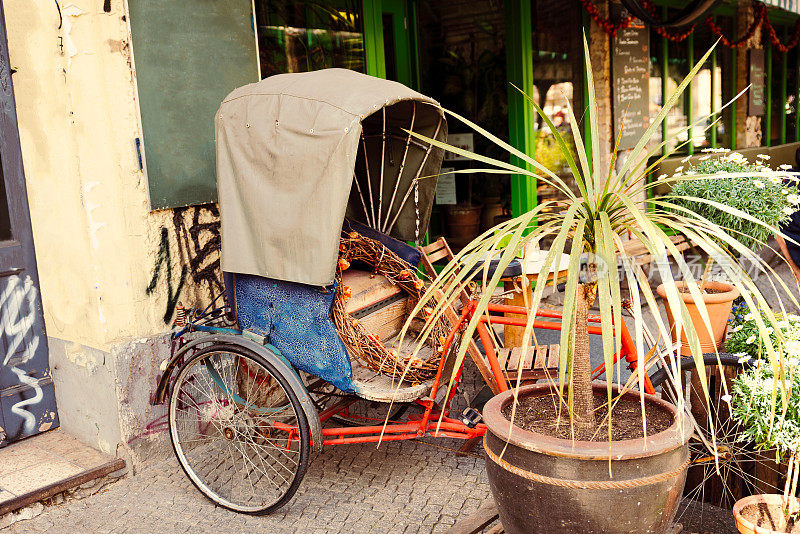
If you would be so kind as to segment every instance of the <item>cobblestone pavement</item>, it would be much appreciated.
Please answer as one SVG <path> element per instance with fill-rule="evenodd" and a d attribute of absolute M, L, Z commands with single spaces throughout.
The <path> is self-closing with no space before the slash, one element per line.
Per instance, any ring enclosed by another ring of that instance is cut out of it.
<path fill-rule="evenodd" d="M 482 448 L 478 445 L 475 456 L 456 457 L 454 453 L 423 442 L 409 441 L 383 444 L 378 448 L 373 444 L 333 446 L 314 457 L 298 493 L 284 508 L 269 516 L 247 516 L 216 507 L 196 490 L 173 458 L 150 465 L 135 475 L 116 482 L 97 495 L 46 508 L 38 517 L 13 524 L 8 530 L 12 533 L 135 532 L 208 532 L 221 533 L 260 532 L 290 533 L 313 532 L 327 533 L 444 532 L 458 519 L 475 511 L 490 493 L 485 473 Z M 452 448 L 460 446 L 461 440 L 428 440 Z"/>

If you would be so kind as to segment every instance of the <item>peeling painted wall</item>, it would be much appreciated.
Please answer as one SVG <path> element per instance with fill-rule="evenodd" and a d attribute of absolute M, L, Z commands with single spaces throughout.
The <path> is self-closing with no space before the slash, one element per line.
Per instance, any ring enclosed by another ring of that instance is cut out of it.
<path fill-rule="evenodd" d="M 146 177 L 140 169 L 135 139 L 142 139 L 126 9 L 124 0 L 61 0 L 60 7 L 51 0 L 4 0 L 22 151 L 53 376 L 62 428 L 104 451 L 128 456 L 132 446 L 143 452 L 164 444 L 159 419 L 164 408 L 148 406 L 161 360 L 169 356 L 169 344 L 165 337 L 179 299 L 188 307 L 207 303 L 212 292 L 218 291 L 219 249 L 218 213 L 215 205 L 150 212 Z"/>
<path fill-rule="evenodd" d="M 201 230 L 196 243 L 181 237 L 178 219 L 192 221 L 196 210 L 200 224 L 215 220 L 215 208 L 149 212 L 146 178 L 139 168 L 135 139 L 141 137 L 134 79 L 131 62 L 126 7 L 122 0 L 110 1 L 110 11 L 105 12 L 103 0 L 62 1 L 60 14 L 55 1 L 5 0 L 5 6 L 11 56 L 22 147 L 48 335 L 106 351 L 118 341 L 165 332 L 177 299 L 189 305 L 209 300 L 208 282 L 190 264 L 196 251 L 206 252 L 195 267 L 201 269 L 214 261 L 214 250 L 202 251 L 207 240 L 214 237 L 207 227 Z"/>

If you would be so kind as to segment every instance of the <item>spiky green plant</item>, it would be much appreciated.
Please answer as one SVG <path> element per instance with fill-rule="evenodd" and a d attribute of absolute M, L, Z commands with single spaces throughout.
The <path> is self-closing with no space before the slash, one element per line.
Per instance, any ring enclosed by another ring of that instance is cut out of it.
<path fill-rule="evenodd" d="M 648 158 L 660 153 L 670 140 L 664 140 L 648 154 L 645 147 L 712 51 L 707 52 L 668 99 L 634 148 L 619 162 L 616 147 L 607 166 L 601 164 L 596 99 L 587 43 L 584 37 L 588 94 L 587 120 L 589 125 L 591 150 L 587 155 L 575 115 L 567 100 L 573 140 L 569 144 L 535 100 L 523 92 L 528 103 L 544 121 L 562 151 L 578 190 L 577 194 L 562 179 L 539 162 L 458 114 L 447 112 L 525 163 L 524 167 L 465 151 L 416 134 L 420 139 L 483 164 L 487 167 L 463 171 L 520 175 L 546 183 L 558 190 L 566 200 L 543 202 L 530 211 L 494 227 L 472 241 L 445 268 L 428 289 L 411 316 L 429 306 L 437 319 L 457 299 L 458 291 L 467 285 L 467 273 L 487 257 L 499 259 L 499 266 L 490 277 L 485 261 L 484 290 L 458 347 L 455 369 L 463 362 L 469 341 L 505 268 L 525 244 L 549 234 L 554 239 L 534 286 L 522 344 L 525 352 L 531 347 L 535 314 L 540 306 L 548 275 L 557 270 L 556 260 L 566 251 L 570 256 L 560 337 L 559 383 L 562 395 L 566 386 L 566 399 L 574 436 L 585 436 L 595 431 L 586 311 L 598 300 L 602 325 L 602 344 L 607 374 L 608 402 L 612 403 L 613 355 L 620 350 L 619 336 L 614 336 L 613 325 L 622 324 L 621 283 L 616 273 L 619 257 L 633 304 L 634 340 L 639 357 L 644 359 L 644 313 L 651 313 L 661 339 L 670 339 L 669 329 L 663 320 L 645 272 L 624 252 L 622 236 L 631 235 L 646 247 L 665 286 L 670 307 L 678 312 L 675 318 L 678 337 L 684 330 L 704 388 L 706 383 L 698 335 L 674 280 L 684 278 L 700 312 L 706 329 L 710 330 L 710 320 L 692 271 L 664 228 L 680 232 L 717 262 L 751 308 L 764 310 L 764 314 L 757 314 L 757 326 L 763 333 L 776 320 L 763 296 L 739 261 L 750 261 L 764 275 L 774 274 L 771 267 L 734 237 L 729 230 L 678 204 L 675 197 L 657 196 L 642 200 L 648 190 L 679 178 L 664 178 L 648 184 L 646 177 L 667 154 L 648 167 Z M 777 229 L 742 211 L 709 199 L 691 198 L 694 202 L 723 210 L 773 231 Z M 635 379 L 643 392 L 645 362 L 641 360 Z M 432 320 L 420 335 L 417 351 L 431 333 Z M 676 355 L 668 345 L 673 376 L 678 377 Z M 776 350 L 767 345 L 766 352 L 777 372 Z M 582 257 L 589 257 L 589 269 L 581 275 L 579 268 Z M 768 178 L 777 173 L 767 171 L 746 174 Z M 675 277 L 666 260 L 674 261 L 680 276 Z M 697 174 L 692 179 L 715 179 L 713 175 Z"/>

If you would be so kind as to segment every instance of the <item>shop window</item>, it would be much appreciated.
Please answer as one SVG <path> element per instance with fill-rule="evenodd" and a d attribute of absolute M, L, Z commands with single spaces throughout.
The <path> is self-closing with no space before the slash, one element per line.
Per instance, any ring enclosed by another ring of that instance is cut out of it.
<path fill-rule="evenodd" d="M 798 47 L 793 47 L 787 54 L 786 60 L 787 66 L 786 91 L 786 98 L 784 107 L 784 111 L 786 120 L 786 142 L 791 142 L 800 141 L 800 137 L 798 137 L 797 122 L 798 90 Z"/>
<path fill-rule="evenodd" d="M 584 116 L 582 47 L 579 31 L 568 31 L 567 28 L 577 28 L 581 27 L 580 12 L 573 4 L 556 0 L 533 0 L 532 5 L 534 91 L 533 96 L 570 146 L 574 145 L 572 129 L 582 127 L 571 122 L 568 107 L 572 107 L 575 117 L 579 120 Z M 537 117 L 535 127 L 537 132 L 535 150 L 536 160 L 543 164 L 560 177 L 577 193 L 577 187 L 566 161 L 550 130 L 541 118 Z M 540 183 L 537 189 L 537 197 L 540 202 L 560 198 L 564 196 L 550 185 Z"/>
<path fill-rule="evenodd" d="M 677 150 L 682 153 L 688 151 L 688 142 L 689 134 L 686 128 L 689 124 L 687 114 L 688 92 L 684 91 L 683 96 L 669 112 L 666 119 L 667 129 L 667 151 Z M 676 92 L 678 86 L 688 74 L 691 68 L 689 64 L 689 47 L 691 38 L 680 42 L 668 42 L 666 97 Z"/>
<path fill-rule="evenodd" d="M 504 5 L 500 0 L 430 0 L 417 3 L 420 56 L 420 83 L 422 92 L 438 100 L 445 108 L 455 111 L 502 139 L 508 139 L 508 78 L 506 64 L 506 39 Z M 445 179 L 455 181 L 455 196 L 438 197 L 429 228 L 431 236 L 446 235 L 452 246 L 462 246 L 478 234 L 479 229 L 493 226 L 497 217 L 502 217 L 510 208 L 510 179 L 505 176 L 480 174 L 453 174 Z M 485 155 L 507 161 L 508 153 L 454 118 L 448 121 L 450 140 Z M 467 169 L 475 166 L 474 162 L 446 153 L 443 169 Z"/>
<path fill-rule="evenodd" d="M 719 119 L 716 126 L 716 147 L 732 148 L 733 134 L 735 127 L 735 118 L 732 105 L 728 106 L 719 113 L 720 108 L 730 102 L 737 93 L 734 86 L 733 72 L 736 67 L 734 63 L 734 54 L 731 48 L 725 46 L 720 43 L 715 49 L 717 69 L 715 75 L 715 86 L 713 91 L 714 99 L 714 109 L 717 113 L 716 117 Z M 718 16 L 716 22 L 722 29 L 725 35 L 734 35 L 734 22 L 732 17 Z M 742 106 L 747 104 L 746 97 L 740 97 L 736 105 Z"/>
<path fill-rule="evenodd" d="M 649 116 L 652 121 L 661 110 L 663 104 L 662 79 L 663 69 L 662 54 L 663 38 L 660 36 L 651 28 L 650 33 L 650 65 L 649 88 Z M 657 128 L 648 142 L 647 150 L 650 152 L 656 150 L 662 141 L 662 128 Z"/>
<path fill-rule="evenodd" d="M 769 145 L 773 146 L 781 144 L 781 135 L 782 121 L 785 120 L 785 102 L 784 97 L 785 87 L 783 77 L 783 71 L 786 59 L 785 54 L 780 52 L 774 47 L 772 47 L 771 81 L 769 89 L 771 96 L 771 113 L 768 128 L 765 128 L 766 124 L 762 125 L 764 139 L 761 143 L 767 145 L 767 135 L 769 140 Z M 784 34 L 783 28 L 776 25 L 775 29 L 779 36 Z"/>
<path fill-rule="evenodd" d="M 280 73 L 303 72 L 336 67 L 365 72 L 364 38 L 361 2 L 331 0 L 302 2 L 287 0 L 256 0 L 255 4 L 261 76 L 265 77 Z"/>
<path fill-rule="evenodd" d="M 691 126 L 690 135 L 692 139 L 692 145 L 696 151 L 711 147 L 713 134 L 712 127 L 713 118 L 712 111 L 720 108 L 721 94 L 721 85 L 719 81 L 722 73 L 719 65 L 715 65 L 715 57 L 709 56 L 690 84 L 691 112 Z M 707 25 L 701 24 L 696 26 L 693 36 L 694 56 L 695 61 L 699 61 L 710 48 L 716 40 Z M 695 65 L 686 65 L 690 68 Z"/>

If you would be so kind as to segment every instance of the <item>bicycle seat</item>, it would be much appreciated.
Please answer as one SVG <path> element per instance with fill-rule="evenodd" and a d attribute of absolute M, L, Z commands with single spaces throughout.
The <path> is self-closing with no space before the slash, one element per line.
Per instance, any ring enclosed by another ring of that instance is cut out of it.
<path fill-rule="evenodd" d="M 479 281 L 483 279 L 485 272 L 487 280 L 491 279 L 499 266 L 500 259 L 490 261 L 488 270 L 485 269 L 485 264 L 480 262 L 472 267 L 468 273 L 467 278 L 475 281 Z M 506 267 L 501 276 L 501 278 L 512 278 L 522 276 L 522 263 L 517 259 L 513 259 Z"/>

